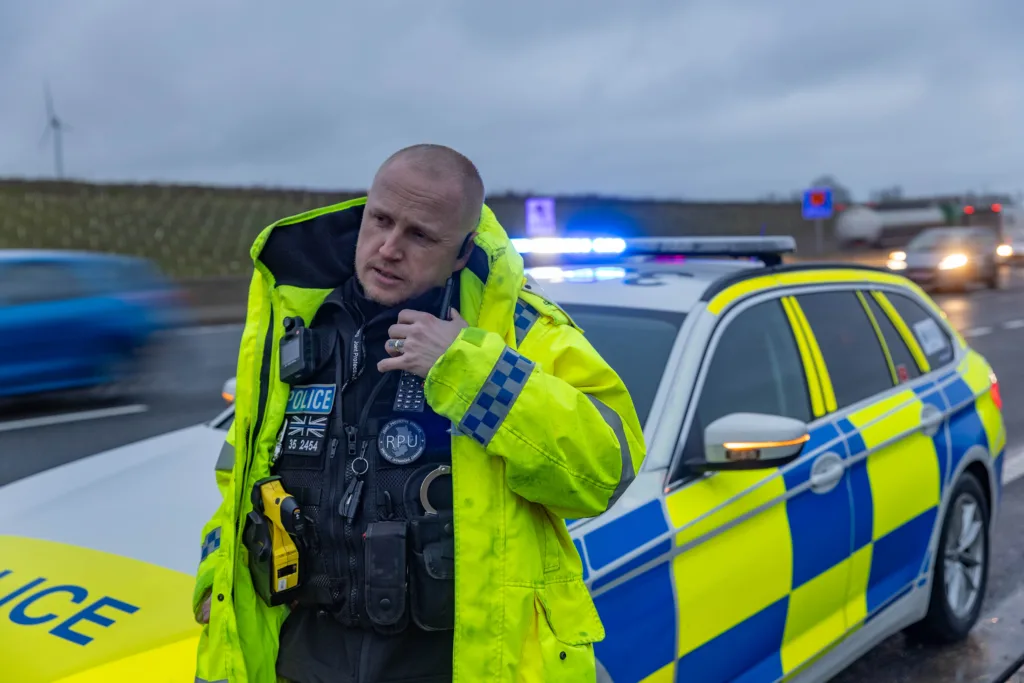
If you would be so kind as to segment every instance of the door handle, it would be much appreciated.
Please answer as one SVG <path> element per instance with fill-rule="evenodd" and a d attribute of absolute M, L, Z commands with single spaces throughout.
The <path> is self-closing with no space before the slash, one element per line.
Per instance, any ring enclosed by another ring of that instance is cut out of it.
<path fill-rule="evenodd" d="M 921 417 L 921 423 L 920 428 L 922 432 L 929 436 L 933 436 L 938 430 L 945 418 L 944 413 L 938 408 L 930 404 L 926 404 L 922 410 Z"/>
<path fill-rule="evenodd" d="M 810 479 L 810 489 L 816 493 L 826 493 L 834 488 L 842 478 L 845 472 L 845 468 L 841 457 L 837 453 L 830 452 L 824 454 L 817 459 L 812 467 Z"/>

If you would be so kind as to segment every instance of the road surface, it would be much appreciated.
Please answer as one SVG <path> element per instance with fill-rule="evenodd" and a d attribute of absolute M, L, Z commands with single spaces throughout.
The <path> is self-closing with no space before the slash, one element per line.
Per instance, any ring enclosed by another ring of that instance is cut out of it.
<path fill-rule="evenodd" d="M 966 645 L 938 652 L 908 643 L 901 635 L 889 639 L 833 681 L 837 683 L 950 683 L 962 681 L 992 681 L 996 671 L 1024 652 L 1024 503 L 1024 470 L 1024 273 L 1016 273 L 1000 290 L 935 296 L 950 320 L 992 364 L 1000 381 L 1009 438 L 1006 476 L 1015 480 L 1007 485 L 1000 518 L 995 528 L 989 590 L 983 619 Z M 64 398 L 6 407 L 0 419 L 0 485 L 98 452 L 212 418 L 226 406 L 220 394 L 223 381 L 235 374 L 235 360 L 241 325 L 192 328 L 168 336 L 158 358 L 125 396 Z"/>

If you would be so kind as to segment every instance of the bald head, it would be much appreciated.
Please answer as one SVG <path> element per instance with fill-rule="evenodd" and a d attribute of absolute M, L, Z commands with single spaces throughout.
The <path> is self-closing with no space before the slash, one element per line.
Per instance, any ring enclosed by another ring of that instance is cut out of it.
<path fill-rule="evenodd" d="M 441 286 L 455 272 L 465 267 L 474 249 L 473 237 L 479 223 L 484 201 L 484 186 L 476 167 L 464 156 L 452 149 L 440 145 L 420 144 L 403 149 L 390 156 L 379 168 L 367 193 L 356 250 L 356 274 L 366 293 L 373 300 L 389 306 L 412 299 L 435 287 Z"/>
<path fill-rule="evenodd" d="M 479 222 L 485 198 L 485 188 L 479 171 L 470 159 L 452 148 L 436 144 L 423 143 L 406 147 L 396 152 L 386 159 L 378 170 L 375 179 L 388 168 L 397 165 L 403 165 L 434 183 L 453 182 L 461 199 L 461 222 L 465 235 L 474 230 Z"/>

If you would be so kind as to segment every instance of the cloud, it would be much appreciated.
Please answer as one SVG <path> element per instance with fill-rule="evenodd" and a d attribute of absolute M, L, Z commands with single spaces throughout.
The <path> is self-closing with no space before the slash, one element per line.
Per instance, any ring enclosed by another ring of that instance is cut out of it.
<path fill-rule="evenodd" d="M 1024 55 L 1018 40 L 1024 6 L 1007 0 L 973 4 L 965 0 L 813 4 L 802 0 L 592 1 L 584 5 L 440 0 L 427 4 L 379 2 L 344 10 L 337 3 L 201 2 L 139 3 L 126 0 L 65 0 L 42 3 L 7 3 L 0 11 L 0 130 L 12 132 L 0 139 L 0 175 L 46 175 L 52 172 L 52 152 L 38 144 L 44 128 L 42 83 L 50 81 L 60 114 L 74 127 L 65 138 L 67 172 L 78 177 L 350 188 L 364 187 L 383 157 L 406 143 L 428 140 L 452 144 L 476 159 L 491 191 L 583 192 L 700 198 L 751 197 L 797 189 L 822 173 L 833 173 L 859 195 L 894 182 L 919 193 L 981 189 L 1015 191 L 1024 185 L 1024 139 L 1016 132 L 1024 97 L 1019 75 Z"/>

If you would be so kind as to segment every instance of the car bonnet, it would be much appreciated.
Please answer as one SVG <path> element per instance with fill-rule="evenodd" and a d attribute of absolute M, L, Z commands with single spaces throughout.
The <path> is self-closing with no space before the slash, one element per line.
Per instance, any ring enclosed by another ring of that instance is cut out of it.
<path fill-rule="evenodd" d="M 203 525 L 220 502 L 212 469 L 226 432 L 198 425 L 91 457 L 29 477 L 0 488 L 0 658 L 4 680 L 75 682 L 123 680 L 193 680 L 198 627 L 191 612 L 191 598 Z"/>

